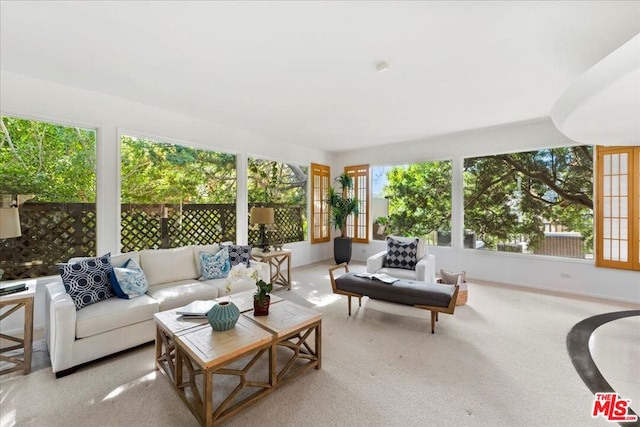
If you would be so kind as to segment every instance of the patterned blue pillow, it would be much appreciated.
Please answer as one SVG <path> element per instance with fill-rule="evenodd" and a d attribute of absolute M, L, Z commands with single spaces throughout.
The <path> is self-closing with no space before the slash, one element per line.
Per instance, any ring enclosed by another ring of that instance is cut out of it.
<path fill-rule="evenodd" d="M 110 284 L 109 275 L 112 270 L 112 266 L 110 260 L 110 253 L 100 257 L 84 259 L 74 263 L 58 264 L 58 268 L 66 291 L 71 297 L 77 310 L 104 299 L 107 299 L 116 295 Z"/>
<path fill-rule="evenodd" d="M 417 238 L 412 241 L 405 242 L 387 236 L 387 253 L 384 265 L 385 267 L 406 269 L 411 270 L 415 270 L 417 262 L 417 250 L 419 241 Z"/>
<path fill-rule="evenodd" d="M 142 269 L 134 260 L 130 258 L 120 267 L 114 267 L 111 276 L 111 283 L 118 297 L 125 299 L 131 299 L 145 294 L 148 289 L 149 285 L 145 275 Z"/>
<path fill-rule="evenodd" d="M 200 252 L 199 255 L 201 266 L 201 276 L 199 280 L 205 280 L 223 278 L 227 277 L 231 268 L 229 257 L 229 251 L 226 247 L 214 254 L 204 252 Z"/>
<path fill-rule="evenodd" d="M 232 267 L 241 263 L 243 263 L 248 267 L 250 267 L 250 262 L 251 246 L 245 245 L 244 246 L 238 245 L 231 245 L 226 247 L 229 251 L 229 259 Z"/>

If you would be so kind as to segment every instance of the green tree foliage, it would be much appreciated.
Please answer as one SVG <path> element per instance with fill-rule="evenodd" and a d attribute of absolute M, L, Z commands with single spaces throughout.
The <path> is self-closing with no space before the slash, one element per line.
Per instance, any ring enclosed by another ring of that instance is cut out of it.
<path fill-rule="evenodd" d="M 539 246 L 544 238 L 544 223 L 551 223 L 564 226 L 568 230 L 580 232 L 585 242 L 585 252 L 591 252 L 593 237 L 593 205 L 592 196 L 593 174 L 593 148 L 586 146 L 575 146 L 465 159 L 464 168 L 464 219 L 466 228 L 476 233 L 478 239 L 483 241 L 486 247 L 495 248 L 498 242 L 525 241 L 532 250 Z M 389 173 L 385 194 L 391 197 L 389 221 L 392 229 L 423 236 L 435 231 L 447 231 L 450 227 L 451 170 L 449 162 L 433 162 L 393 168 Z"/>
<path fill-rule="evenodd" d="M 296 165 L 262 159 L 249 158 L 248 163 L 248 195 L 250 204 L 285 204 L 302 206 L 306 206 L 307 168 Z"/>
<path fill-rule="evenodd" d="M 387 176 L 388 182 L 384 189 L 385 195 L 389 197 L 389 226 L 392 231 L 401 232 L 406 235 L 425 236 L 436 230 L 450 230 L 451 212 L 451 163 L 447 161 L 436 162 L 418 163 L 404 167 L 400 166 L 390 170 Z"/>
<path fill-rule="evenodd" d="M 179 145 L 160 143 L 149 140 L 123 136 L 121 140 L 121 195 L 123 203 L 235 203 L 236 195 L 236 162 L 235 155 L 191 148 Z"/>
<path fill-rule="evenodd" d="M 3 116 L 1 121 L 2 131 L 0 142 L 0 194 L 35 194 L 34 201 L 49 202 L 95 202 L 96 197 L 95 174 L 96 153 L 95 132 L 92 130 Z"/>
<path fill-rule="evenodd" d="M 74 127 L 3 116 L 0 146 L 0 194 L 35 194 L 34 201 L 53 202 L 96 202 L 96 131 Z M 236 158 L 233 154 L 210 151 L 127 136 L 122 136 L 121 141 L 121 195 L 123 203 L 236 203 Z M 306 206 L 307 169 L 296 165 L 258 159 L 249 159 L 249 203 L 280 203 Z"/>

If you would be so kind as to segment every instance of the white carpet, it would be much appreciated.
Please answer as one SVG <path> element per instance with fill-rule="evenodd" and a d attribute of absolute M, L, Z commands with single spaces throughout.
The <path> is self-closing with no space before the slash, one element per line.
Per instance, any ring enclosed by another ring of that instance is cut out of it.
<path fill-rule="evenodd" d="M 231 426 L 265 425 L 346 426 L 570 426 L 609 425 L 601 419 L 593 419 L 590 414 L 593 397 L 576 373 L 566 352 L 565 338 L 574 323 L 596 314 L 627 309 L 627 305 L 523 291 L 497 286 L 470 283 L 468 304 L 457 307 L 454 315 L 441 315 L 434 336 L 429 331 L 429 312 L 364 298 L 362 309 L 353 302 L 353 316 L 347 316 L 346 297 L 331 294 L 327 264 L 293 270 L 295 282 L 292 292 L 282 291 L 278 295 L 323 312 L 323 348 L 322 369 L 309 371 L 232 418 L 225 424 Z M 13 374 L 0 377 L 0 426 L 197 426 L 196 420 L 162 375 L 154 369 L 154 346 L 150 344 L 89 365 L 66 377 L 56 380 L 49 366 L 25 376 Z M 351 271 L 364 271 L 364 266 L 354 265 Z"/>

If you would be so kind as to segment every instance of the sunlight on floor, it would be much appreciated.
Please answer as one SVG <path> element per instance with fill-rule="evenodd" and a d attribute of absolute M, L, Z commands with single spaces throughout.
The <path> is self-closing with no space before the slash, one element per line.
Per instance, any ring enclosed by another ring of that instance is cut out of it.
<path fill-rule="evenodd" d="M 313 291 L 309 292 L 305 299 L 312 303 L 317 307 L 321 307 L 326 306 L 340 299 L 341 295 L 331 294 L 321 294 L 317 291 Z"/>
<path fill-rule="evenodd" d="M 6 412 L 2 411 L 2 413 L 0 416 L 0 427 L 5 427 L 12 426 L 16 425 L 16 411 L 17 410 L 13 409 L 11 410 Z"/>
<path fill-rule="evenodd" d="M 326 306 L 340 299 L 341 296 L 336 294 L 327 294 L 325 288 L 327 287 L 313 281 L 307 282 L 302 287 L 300 283 L 301 282 L 293 281 L 293 289 L 295 290 L 308 301 L 317 307 L 321 307 Z M 329 280 L 329 274 L 322 276 L 322 280 Z"/>
<path fill-rule="evenodd" d="M 154 380 L 156 377 L 156 371 L 153 371 L 148 374 L 135 380 L 128 383 L 120 386 L 115 389 L 108 394 L 103 400 L 104 401 L 112 399 L 116 397 L 127 390 L 145 382 Z"/>

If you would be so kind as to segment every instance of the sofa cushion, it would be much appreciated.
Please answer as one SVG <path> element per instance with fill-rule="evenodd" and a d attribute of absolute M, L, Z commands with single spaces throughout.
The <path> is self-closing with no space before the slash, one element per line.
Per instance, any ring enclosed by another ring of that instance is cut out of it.
<path fill-rule="evenodd" d="M 76 338 L 81 339 L 136 323 L 147 321 L 153 318 L 153 314 L 159 311 L 159 303 L 147 295 L 143 295 L 137 298 L 129 299 L 111 298 L 92 305 L 84 309 L 77 312 L 76 329 Z"/>
<path fill-rule="evenodd" d="M 419 240 L 416 238 L 409 241 L 399 239 L 392 237 L 387 237 L 387 253 L 385 259 L 384 267 L 397 268 L 412 270 L 414 271 L 418 260 L 417 255 L 417 251 Z"/>
<path fill-rule="evenodd" d="M 78 310 L 102 300 L 113 297 L 115 293 L 109 281 L 109 275 L 113 269 L 110 260 L 110 253 L 101 257 L 81 259 L 77 262 L 58 264 L 58 268 L 66 291 L 71 297 L 77 310 Z"/>
<path fill-rule="evenodd" d="M 206 252 L 200 252 L 199 257 L 201 268 L 200 272 L 201 274 L 199 280 L 204 280 L 226 278 L 228 275 L 231 268 L 229 257 L 229 253 L 227 248 L 223 248 L 215 254 L 211 254 Z"/>
<path fill-rule="evenodd" d="M 140 266 L 140 261 L 139 252 L 128 252 L 120 254 L 111 256 L 111 262 L 112 266 L 121 266 L 130 259 L 134 260 Z"/>
<path fill-rule="evenodd" d="M 196 269 L 192 246 L 169 249 L 141 250 L 140 254 L 140 265 L 145 273 L 150 287 L 182 280 L 193 279 L 199 277 L 199 273 Z"/>
<path fill-rule="evenodd" d="M 217 253 L 221 248 L 220 244 L 216 244 L 209 245 L 195 245 L 191 246 L 192 248 L 197 272 L 201 272 L 201 267 L 199 255 L 202 252 L 213 254 Z"/>
<path fill-rule="evenodd" d="M 110 276 L 112 286 L 116 294 L 120 298 L 130 299 L 144 295 L 149 286 L 145 274 L 137 263 L 133 259 L 129 259 L 121 266 L 115 267 L 114 265 L 112 274 Z"/>
<path fill-rule="evenodd" d="M 189 279 L 150 287 L 147 294 L 160 303 L 160 311 L 168 310 L 186 305 L 194 300 L 205 300 L 214 299 L 219 296 L 218 288 L 209 284 L 193 279 Z M 219 281 L 222 287 L 224 288 L 225 279 L 214 279 Z"/>
<path fill-rule="evenodd" d="M 230 284 L 228 280 L 224 280 L 216 279 L 202 282 L 217 288 L 219 296 L 223 296 L 228 293 L 232 295 L 233 294 L 246 291 L 256 291 L 257 289 L 255 280 L 250 278 L 242 277 L 244 278 L 240 278 L 232 279 Z M 227 293 L 227 284 L 229 290 Z"/>

